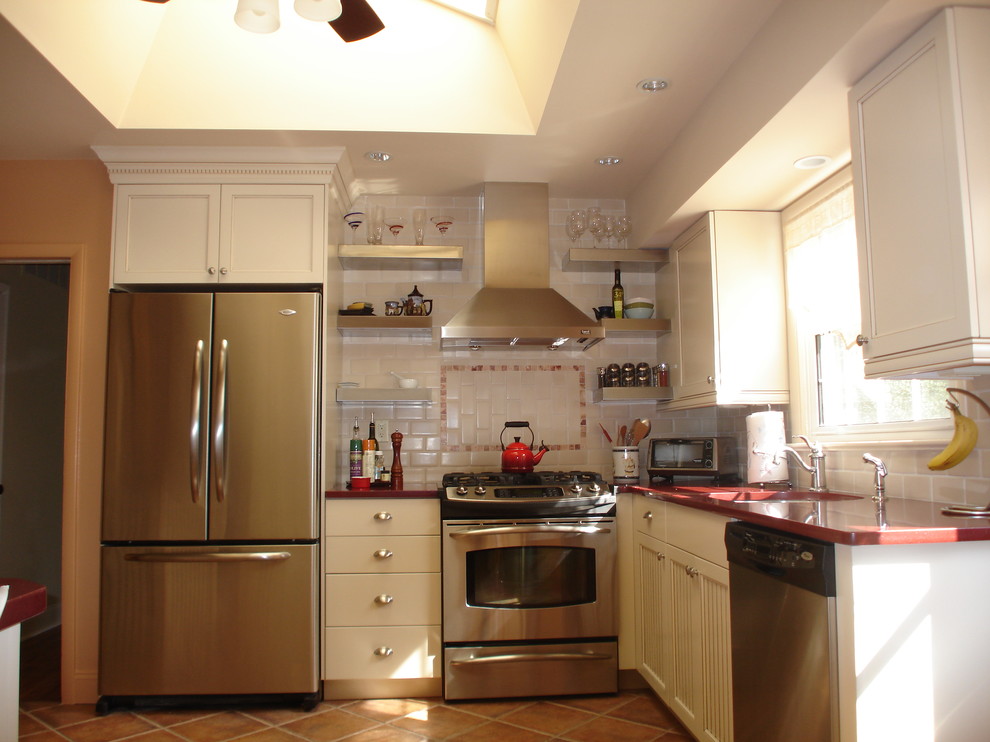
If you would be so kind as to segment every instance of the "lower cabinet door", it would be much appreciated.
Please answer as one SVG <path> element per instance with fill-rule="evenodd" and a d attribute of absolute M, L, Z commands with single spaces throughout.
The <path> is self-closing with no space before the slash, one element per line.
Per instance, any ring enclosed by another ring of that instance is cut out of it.
<path fill-rule="evenodd" d="M 440 663 L 442 651 L 440 625 L 428 626 L 374 627 L 327 627 L 324 634 L 325 680 L 407 679 L 440 677 Z"/>

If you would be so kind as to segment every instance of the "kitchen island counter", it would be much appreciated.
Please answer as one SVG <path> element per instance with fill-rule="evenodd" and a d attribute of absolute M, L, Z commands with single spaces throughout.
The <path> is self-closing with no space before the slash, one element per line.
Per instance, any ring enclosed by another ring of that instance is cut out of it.
<path fill-rule="evenodd" d="M 889 496 L 881 506 L 869 496 L 822 493 L 820 500 L 804 492 L 801 500 L 779 499 L 782 494 L 767 491 L 764 499 L 758 499 L 752 488 L 712 487 L 683 487 L 671 485 L 628 485 L 619 490 L 719 514 L 732 518 L 823 541 L 854 546 L 869 545 L 944 543 L 971 541 L 990 541 L 990 518 L 977 518 L 946 516 L 941 513 L 947 504 Z M 732 492 L 739 492 L 738 500 L 732 498 Z M 716 498 L 704 493 L 717 493 Z"/>

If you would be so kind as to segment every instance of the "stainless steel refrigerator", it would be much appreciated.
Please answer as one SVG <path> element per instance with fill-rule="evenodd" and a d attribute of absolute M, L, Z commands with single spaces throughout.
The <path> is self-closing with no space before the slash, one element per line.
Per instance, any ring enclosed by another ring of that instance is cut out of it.
<path fill-rule="evenodd" d="M 155 697 L 165 700 L 195 696 L 207 701 L 230 696 L 296 697 L 305 707 L 319 700 L 318 590 L 319 526 L 320 295 L 313 293 L 115 293 L 111 294 L 102 525 L 101 626 L 99 685 L 101 711 Z"/>

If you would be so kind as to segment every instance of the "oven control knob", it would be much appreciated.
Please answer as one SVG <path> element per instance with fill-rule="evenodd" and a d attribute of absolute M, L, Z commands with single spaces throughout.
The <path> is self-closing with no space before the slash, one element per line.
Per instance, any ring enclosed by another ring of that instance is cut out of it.
<path fill-rule="evenodd" d="M 467 489 L 465 486 L 461 485 L 456 488 L 455 493 L 459 496 L 465 496 L 467 493 Z"/>
<path fill-rule="evenodd" d="M 601 488 L 600 484 L 596 482 L 592 482 L 588 487 L 588 491 L 594 494 L 599 494 L 602 488 Z"/>
<path fill-rule="evenodd" d="M 582 488 L 580 484 L 572 484 L 569 488 L 569 492 L 575 495 L 580 495 L 582 491 Z"/>
<path fill-rule="evenodd" d="M 478 485 L 480 486 L 476 486 L 474 490 L 474 494 L 478 496 L 484 496 L 486 492 L 486 488 L 484 486 Z"/>

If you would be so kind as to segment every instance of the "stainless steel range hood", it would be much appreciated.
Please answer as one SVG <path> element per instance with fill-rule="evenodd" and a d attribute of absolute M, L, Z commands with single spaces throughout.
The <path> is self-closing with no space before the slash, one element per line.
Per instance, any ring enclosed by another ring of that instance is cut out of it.
<path fill-rule="evenodd" d="M 592 319 L 549 286 L 549 200 L 547 183 L 486 183 L 484 193 L 484 286 L 441 329 L 441 348 L 539 348 L 583 351 L 604 339 L 604 330 Z"/>

